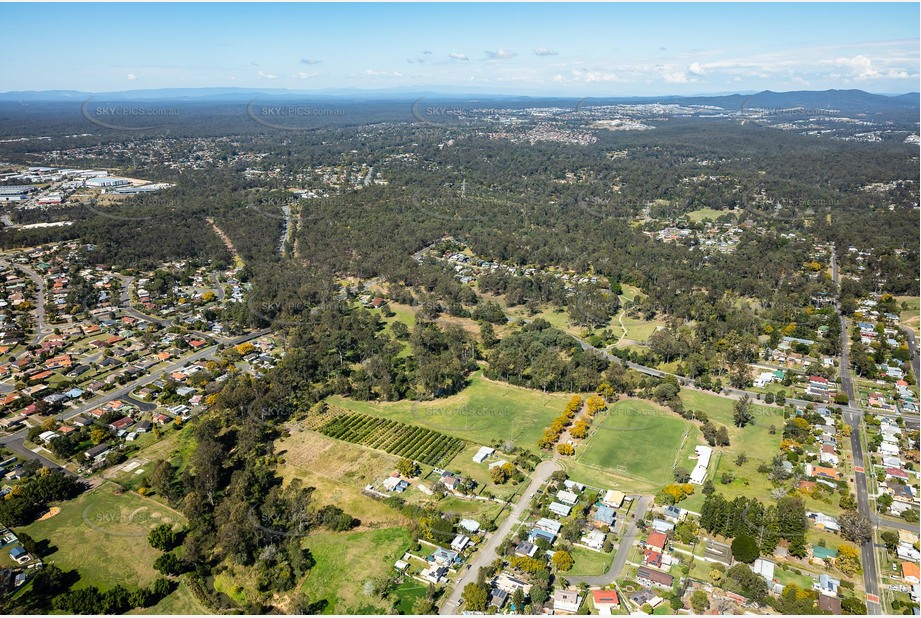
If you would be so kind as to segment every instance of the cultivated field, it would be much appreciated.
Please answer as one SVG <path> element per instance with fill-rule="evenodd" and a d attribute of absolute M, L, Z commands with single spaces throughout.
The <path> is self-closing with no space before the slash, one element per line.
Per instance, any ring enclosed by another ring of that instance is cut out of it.
<path fill-rule="evenodd" d="M 362 413 L 345 413 L 334 417 L 317 428 L 317 431 L 329 437 L 387 452 L 396 456 L 413 460 L 432 466 L 444 466 L 467 444 L 461 440 L 430 429 Z"/>
<path fill-rule="evenodd" d="M 469 385 L 458 394 L 433 401 L 419 402 L 406 401 L 392 402 L 362 402 L 336 396 L 327 398 L 328 403 L 354 411 L 428 428 L 483 445 L 494 445 L 510 441 L 517 446 L 537 451 L 536 445 L 544 430 L 563 409 L 571 395 L 547 393 L 488 380 L 478 372 L 471 377 Z"/>

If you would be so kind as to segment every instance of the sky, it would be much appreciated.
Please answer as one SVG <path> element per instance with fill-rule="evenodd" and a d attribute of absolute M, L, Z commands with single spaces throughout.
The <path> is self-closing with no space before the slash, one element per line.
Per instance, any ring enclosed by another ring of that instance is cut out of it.
<path fill-rule="evenodd" d="M 877 93 L 920 91 L 919 4 L 915 3 L 781 3 L 443 4 L 0 4 L 0 90 L 75 90 L 98 92 L 157 88 L 232 87 L 308 90 L 397 88 L 411 91 L 570 96 L 688 95 L 769 90 L 782 91 L 856 88 Z"/>

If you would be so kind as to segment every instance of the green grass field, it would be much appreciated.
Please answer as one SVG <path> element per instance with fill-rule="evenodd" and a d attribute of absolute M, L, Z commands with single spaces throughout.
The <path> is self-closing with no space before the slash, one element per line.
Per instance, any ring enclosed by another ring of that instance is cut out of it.
<path fill-rule="evenodd" d="M 398 600 L 396 604 L 397 611 L 402 615 L 409 615 L 413 614 L 413 605 L 417 600 L 426 596 L 428 592 L 428 585 L 422 582 L 407 577 L 404 582 L 395 588 L 393 594 Z"/>
<path fill-rule="evenodd" d="M 606 415 L 595 422 L 589 438 L 578 451 L 576 462 L 567 462 L 567 469 L 575 480 L 600 488 L 616 488 L 630 492 L 653 492 L 672 481 L 672 469 L 674 465 L 685 465 L 696 445 L 701 443 L 700 432 L 694 424 L 665 409 L 643 400 L 629 399 L 614 404 Z"/>
<path fill-rule="evenodd" d="M 708 208 L 703 208 L 687 213 L 688 218 L 694 223 L 702 221 L 709 218 L 709 219 L 714 221 L 721 216 L 732 211 L 724 210 L 719 210 L 707 207 Z"/>
<path fill-rule="evenodd" d="M 608 553 L 598 552 L 580 547 L 574 547 L 570 552 L 575 561 L 572 569 L 563 576 L 595 576 L 605 574 L 612 563 L 614 556 L 614 552 Z"/>
<path fill-rule="evenodd" d="M 562 412 L 570 395 L 547 393 L 486 380 L 478 371 L 471 377 L 470 384 L 458 394 L 438 400 L 422 402 L 403 401 L 395 402 L 361 402 L 337 396 L 327 398 L 329 404 L 364 413 L 429 428 L 483 445 L 490 445 L 510 441 L 518 446 L 536 451 L 536 443 L 553 419 Z"/>
<path fill-rule="evenodd" d="M 757 471 L 759 464 L 770 461 L 779 452 L 783 423 L 783 409 L 754 405 L 755 422 L 742 429 L 735 427 L 732 415 L 735 400 L 703 392 L 683 388 L 679 396 L 687 408 L 704 411 L 713 422 L 727 426 L 730 438 L 730 445 L 715 452 L 709 468 L 709 476 L 721 491 L 729 496 L 739 495 L 764 499 L 774 487 L 765 475 Z M 703 496 L 699 492 L 681 504 L 685 508 L 697 511 L 703 502 Z M 730 471 L 736 480 L 727 485 L 720 484 L 718 479 L 726 471 Z M 739 454 L 745 454 L 748 460 L 739 467 L 735 462 Z M 771 424 L 777 429 L 775 435 L 770 435 Z"/>
<path fill-rule="evenodd" d="M 620 322 L 622 322 L 625 333 L 624 339 L 618 344 L 618 348 L 628 347 L 632 345 L 636 345 L 640 342 L 645 342 L 657 328 L 666 326 L 664 321 L 658 319 L 650 320 L 649 321 L 631 317 L 625 315 L 619 322 L 616 317 L 612 323 L 612 330 L 617 334 L 620 330 Z"/>
<path fill-rule="evenodd" d="M 52 562 L 64 570 L 76 569 L 81 576 L 74 588 L 92 585 L 105 590 L 119 583 L 130 589 L 150 585 L 160 574 L 153 569 L 153 561 L 162 553 L 149 546 L 146 538 L 150 529 L 160 523 L 186 524 L 181 514 L 153 501 L 132 493 L 117 494 L 115 485 L 107 483 L 70 501 L 61 504 L 59 514 L 20 529 L 37 540 L 48 539 L 55 551 L 45 558 L 46 562 Z M 171 613 L 196 614 L 205 611 L 189 592 L 182 587 L 162 601 L 154 608 L 148 608 L 149 613 Z"/>
<path fill-rule="evenodd" d="M 329 601 L 324 614 L 384 613 L 387 607 L 383 601 L 365 595 L 363 588 L 366 581 L 386 575 L 393 569 L 393 565 L 410 546 L 410 536 L 405 528 L 388 528 L 362 532 L 310 534 L 304 545 L 309 548 L 318 563 L 309 573 L 301 589 L 312 602 L 322 599 Z"/>
<path fill-rule="evenodd" d="M 921 334 L 921 321 L 919 321 L 919 305 L 921 305 L 918 297 L 906 296 L 897 296 L 896 299 L 900 306 L 904 301 L 908 308 L 900 312 L 900 321 L 901 325 L 912 328 L 916 334 Z"/>

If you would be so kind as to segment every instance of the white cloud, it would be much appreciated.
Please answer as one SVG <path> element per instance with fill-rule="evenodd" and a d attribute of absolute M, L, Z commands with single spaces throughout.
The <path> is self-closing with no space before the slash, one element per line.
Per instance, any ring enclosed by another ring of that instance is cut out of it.
<path fill-rule="evenodd" d="M 303 72 L 299 72 L 296 76 L 300 79 L 308 79 L 316 77 L 317 77 L 321 74 L 318 72 L 309 72 L 311 73 Z"/>
<path fill-rule="evenodd" d="M 852 58 L 842 57 L 836 58 L 833 62 L 835 66 L 849 69 L 853 72 L 855 79 L 870 79 L 880 77 L 880 73 L 872 67 L 872 61 L 866 56 L 861 54 Z"/>
<path fill-rule="evenodd" d="M 590 70 L 572 69 L 568 78 L 558 74 L 553 77 L 553 81 L 559 83 L 568 82 L 591 83 L 614 82 L 622 81 L 615 73 L 607 71 L 595 70 Z"/>
<path fill-rule="evenodd" d="M 379 71 L 371 69 L 366 69 L 360 74 L 368 77 L 403 77 L 404 75 L 399 72 L 393 72 Z"/>
<path fill-rule="evenodd" d="M 468 61 L 469 59 L 467 55 L 463 53 L 457 52 L 453 52 L 449 54 L 449 58 L 456 60 Z"/>
<path fill-rule="evenodd" d="M 501 49 L 501 48 L 495 51 L 486 50 L 485 53 L 488 59 L 493 60 L 505 60 L 513 58 L 517 55 L 515 52 L 509 50 Z"/>
<path fill-rule="evenodd" d="M 133 73 L 129 73 L 126 78 L 130 81 L 134 81 L 137 79 L 135 75 Z"/>
<path fill-rule="evenodd" d="M 698 62 L 694 62 L 689 65 L 688 70 L 691 74 L 698 75 L 704 75 L 705 71 L 701 64 Z"/>
<path fill-rule="evenodd" d="M 659 67 L 659 73 L 666 83 L 680 84 L 688 83 L 690 80 L 684 71 L 670 67 Z"/>
<path fill-rule="evenodd" d="M 538 47 L 534 49 L 534 54 L 538 56 L 550 56 L 557 55 L 557 52 L 551 50 L 545 47 Z"/>
<path fill-rule="evenodd" d="M 277 79 L 277 75 L 269 73 L 266 73 L 260 70 L 257 74 L 260 79 L 265 79 L 272 80 Z"/>

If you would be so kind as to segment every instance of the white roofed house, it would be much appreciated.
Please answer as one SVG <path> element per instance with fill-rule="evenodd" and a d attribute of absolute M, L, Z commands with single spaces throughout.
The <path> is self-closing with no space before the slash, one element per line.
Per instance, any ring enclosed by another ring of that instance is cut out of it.
<path fill-rule="evenodd" d="M 571 506 L 575 504 L 578 500 L 578 496 L 574 493 L 570 491 L 566 490 L 562 490 L 557 493 L 557 499 L 558 501 Z"/>
<path fill-rule="evenodd" d="M 712 448 L 705 446 L 696 446 L 695 451 L 698 456 L 697 463 L 690 476 L 691 483 L 701 485 L 704 483 L 707 474 L 707 470 L 712 453 Z"/>
<path fill-rule="evenodd" d="M 490 447 L 481 446 L 478 451 L 473 457 L 473 461 L 477 463 L 482 463 L 491 455 L 495 452 L 495 449 Z"/>
<path fill-rule="evenodd" d="M 565 517 L 569 515 L 571 511 L 571 507 L 567 505 L 558 502 L 554 502 L 549 505 L 549 510 L 556 515 L 563 517 Z"/>
<path fill-rule="evenodd" d="M 467 546 L 471 544 L 471 539 L 463 534 L 457 534 L 451 543 L 451 548 L 455 551 L 460 552 L 464 550 Z"/>
<path fill-rule="evenodd" d="M 573 590 L 557 590 L 554 594 L 553 598 L 554 610 L 554 614 L 575 614 L 579 610 L 582 600 L 577 591 Z"/>
<path fill-rule="evenodd" d="M 616 509 L 621 507 L 624 501 L 625 497 L 623 492 L 616 490 L 607 490 L 602 501 L 605 505 Z"/>

